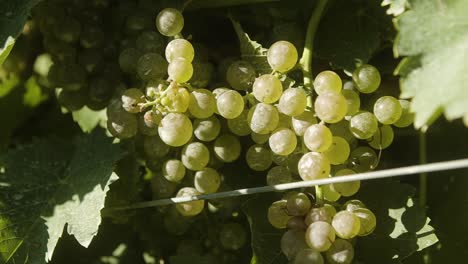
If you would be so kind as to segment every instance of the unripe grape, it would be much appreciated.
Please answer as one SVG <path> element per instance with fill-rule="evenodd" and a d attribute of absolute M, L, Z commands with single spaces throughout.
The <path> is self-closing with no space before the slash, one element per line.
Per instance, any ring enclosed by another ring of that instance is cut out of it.
<path fill-rule="evenodd" d="M 171 8 L 166 8 L 159 12 L 159 13 L 156 19 L 156 26 L 158 30 L 162 35 L 167 36 L 174 36 L 180 33 L 181 32 L 184 25 L 184 20 L 183 16 L 177 9 Z"/>
<path fill-rule="evenodd" d="M 310 152 L 303 155 L 299 161 L 298 165 L 298 169 L 300 177 L 304 180 L 313 180 L 318 179 L 327 178 L 330 172 L 330 164 L 327 157 L 320 153 L 314 152 Z"/>
<path fill-rule="evenodd" d="M 378 122 L 374 115 L 373 114 L 369 112 L 363 111 L 353 116 L 350 120 L 349 124 L 350 130 L 355 137 L 359 139 L 366 139 L 370 138 L 374 135 L 378 128 Z"/>
<path fill-rule="evenodd" d="M 316 99 L 314 104 L 314 108 L 315 112 L 319 118 L 323 121 L 327 123 L 337 123 L 343 119 L 347 112 L 347 102 L 344 96 L 340 94 L 334 93 L 324 93 L 326 94 L 319 95 Z"/>
<path fill-rule="evenodd" d="M 305 111 L 307 104 L 307 96 L 303 89 L 297 88 L 290 88 L 285 90 L 281 96 L 279 101 L 278 108 L 280 112 L 286 115 L 294 117 L 301 115 Z"/>
<path fill-rule="evenodd" d="M 178 57 L 174 59 L 169 64 L 167 71 L 169 78 L 176 82 L 180 83 L 184 83 L 189 81 L 193 74 L 193 67 L 191 63 L 187 60 L 183 58 L 179 57 Z"/>
<path fill-rule="evenodd" d="M 308 127 L 305 132 L 303 139 L 306 146 L 310 151 L 319 152 L 323 152 L 329 149 L 332 143 L 332 139 L 333 137 L 331 131 L 324 125 L 319 124 L 315 124 Z"/>
<path fill-rule="evenodd" d="M 342 81 L 338 74 L 332 71 L 322 71 L 315 77 L 313 85 L 314 87 L 315 92 L 319 95 L 324 94 L 329 92 L 336 93 L 340 93 L 340 92 L 342 88 Z"/>
<path fill-rule="evenodd" d="M 284 73 L 292 69 L 296 65 L 298 58 L 298 54 L 296 49 L 293 44 L 287 41 L 278 41 L 273 44 L 268 50 L 267 55 L 267 59 L 270 66 L 273 70 Z"/>
<path fill-rule="evenodd" d="M 190 42 L 184 39 L 174 39 L 168 43 L 165 50 L 165 54 L 166 60 L 170 63 L 175 59 L 180 57 L 184 59 L 189 62 L 192 62 L 194 58 L 195 54 L 194 48 Z"/>
<path fill-rule="evenodd" d="M 324 252 L 330 248 L 335 239 L 335 231 L 333 227 L 329 223 L 321 221 L 317 221 L 310 224 L 305 233 L 306 242 L 309 247 L 320 252 Z"/>
<path fill-rule="evenodd" d="M 375 91 L 379 86 L 381 81 L 381 77 L 379 72 L 374 66 L 366 64 L 364 64 L 360 66 L 353 72 L 353 80 L 356 85 L 356 88 L 362 93 L 371 93 Z"/>
<path fill-rule="evenodd" d="M 193 216 L 197 215 L 203 211 L 204 207 L 204 201 L 202 200 L 196 200 L 198 201 L 194 201 L 176 204 L 176 208 L 181 215 L 186 216 Z M 202 194 L 194 188 L 190 187 L 184 187 L 179 190 L 176 196 L 177 197 L 189 197 L 197 195 L 198 195 Z"/>
<path fill-rule="evenodd" d="M 161 138 L 167 145 L 176 147 L 181 146 L 187 143 L 190 139 L 192 135 L 193 127 L 191 122 L 187 116 L 183 114 L 177 113 L 169 113 L 162 119 L 160 123 L 158 128 L 159 134 Z"/>
<path fill-rule="evenodd" d="M 398 100 L 390 95 L 381 97 L 375 102 L 373 111 L 378 121 L 383 124 L 388 125 L 392 124 L 399 120 L 402 114 L 402 108 Z"/>
<path fill-rule="evenodd" d="M 281 81 L 275 76 L 270 74 L 266 74 L 257 78 L 253 84 L 253 94 L 258 101 L 269 104 L 276 102 L 281 97 L 283 90 Z"/>
<path fill-rule="evenodd" d="M 360 231 L 360 221 L 358 217 L 353 213 L 348 211 L 339 211 L 334 217 L 332 221 L 332 225 L 335 231 L 337 236 L 344 239 L 350 239 L 358 235 Z"/>

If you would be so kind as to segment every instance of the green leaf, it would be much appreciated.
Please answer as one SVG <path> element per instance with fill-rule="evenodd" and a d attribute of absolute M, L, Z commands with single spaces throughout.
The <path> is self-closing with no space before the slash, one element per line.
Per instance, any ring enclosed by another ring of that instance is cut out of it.
<path fill-rule="evenodd" d="M 105 109 L 98 111 L 94 111 L 85 106 L 81 109 L 77 111 L 72 112 L 73 120 L 78 123 L 83 132 L 90 132 L 99 125 L 99 126 L 104 127 L 106 127 L 107 117 L 106 113 L 106 109 Z"/>
<path fill-rule="evenodd" d="M 250 198 L 243 204 L 242 209 L 248 219 L 250 226 L 253 257 L 251 263 L 260 264 L 282 264 L 287 263 L 287 259 L 282 253 L 280 249 L 280 242 L 283 232 L 283 231 L 274 228 L 269 222 L 267 218 L 268 209 L 271 204 L 278 199 L 277 194 L 274 193 L 270 194 L 262 194 L 253 196 Z"/>
<path fill-rule="evenodd" d="M 3 1 L 0 5 L 0 65 L 2 64 L 10 52 L 13 47 L 16 38 L 21 32 L 29 14 L 31 8 L 35 6 L 41 0 L 16 0 L 14 1 Z"/>
<path fill-rule="evenodd" d="M 411 108 L 415 115 L 415 126 L 419 128 L 429 125 L 443 113 L 448 120 L 459 118 L 468 113 L 468 91 L 467 87 L 468 79 L 468 63 L 468 15 L 468 1 L 462 0 L 449 1 L 423 0 L 410 1 L 411 9 L 402 14 L 397 20 L 397 26 L 399 33 L 395 43 L 395 50 L 398 56 L 420 56 L 420 67 L 414 66 L 401 77 L 401 96 L 405 98 L 413 98 Z"/>
<path fill-rule="evenodd" d="M 0 244 L 0 263 L 24 263 L 28 260 L 32 263 L 43 263 L 50 260 L 59 239 L 62 235 L 65 225 L 67 225 L 67 232 L 75 237 L 80 244 L 87 247 L 97 233 L 101 220 L 100 211 L 103 207 L 108 185 L 118 177 L 113 172 L 113 164 L 124 154 L 119 146 L 112 144 L 112 139 L 105 136 L 103 132 L 99 131 L 91 134 L 77 137 L 71 144 L 67 141 L 52 139 L 39 141 L 7 152 L 4 158 L 5 172 L 0 177 Z"/>
<path fill-rule="evenodd" d="M 388 6 L 387 13 L 386 11 L 387 14 L 397 16 L 401 14 L 407 9 L 409 4 L 408 1 L 409 0 L 383 0 L 382 5 L 383 6 Z"/>

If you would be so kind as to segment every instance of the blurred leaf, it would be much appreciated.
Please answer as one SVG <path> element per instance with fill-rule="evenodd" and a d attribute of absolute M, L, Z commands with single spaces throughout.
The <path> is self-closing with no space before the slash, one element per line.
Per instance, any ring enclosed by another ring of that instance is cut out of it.
<path fill-rule="evenodd" d="M 47 95 L 43 94 L 41 87 L 38 84 L 35 76 L 31 76 L 25 83 L 25 87 L 26 91 L 23 96 L 23 101 L 24 105 L 31 107 L 34 107 L 38 105 L 42 102 L 47 99 Z"/>
<path fill-rule="evenodd" d="M 105 109 L 98 111 L 94 111 L 85 106 L 81 109 L 77 111 L 72 112 L 73 120 L 78 123 L 78 124 L 81 128 L 83 132 L 90 132 L 99 125 L 99 126 L 104 127 L 106 127 L 107 117 L 106 113 L 106 109 Z"/>
<path fill-rule="evenodd" d="M 0 98 L 7 96 L 13 89 L 19 85 L 20 81 L 19 77 L 15 74 L 7 74 L 9 75 L 1 79 L 0 88 Z"/>

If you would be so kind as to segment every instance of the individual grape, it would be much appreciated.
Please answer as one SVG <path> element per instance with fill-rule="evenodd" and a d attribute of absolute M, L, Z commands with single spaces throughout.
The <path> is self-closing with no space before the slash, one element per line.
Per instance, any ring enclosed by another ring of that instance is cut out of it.
<path fill-rule="evenodd" d="M 169 77 L 172 80 L 179 83 L 184 83 L 189 81 L 193 74 L 193 67 L 191 63 L 183 58 L 179 57 L 178 57 L 174 59 L 173 59 L 171 63 L 169 63 L 167 70 Z"/>
<path fill-rule="evenodd" d="M 70 43 L 76 42 L 79 38 L 81 31 L 81 27 L 80 22 L 73 18 L 68 17 L 65 21 L 59 21 L 59 23 L 56 23 L 53 28 L 55 36 L 59 39 L 65 42 Z"/>
<path fill-rule="evenodd" d="M 194 182 L 194 187 L 201 193 L 207 194 L 216 192 L 220 186 L 221 182 L 221 179 L 219 174 L 216 170 L 211 168 L 206 167 L 201 170 L 200 170 L 195 173 Z"/>
<path fill-rule="evenodd" d="M 289 215 L 298 216 L 302 216 L 304 215 L 310 210 L 311 206 L 311 202 L 309 198 L 306 194 L 302 193 L 296 193 L 288 198 L 287 201 L 287 210 Z"/>
<path fill-rule="evenodd" d="M 349 160 L 350 166 L 351 169 L 356 172 L 360 173 L 375 169 L 378 163 L 379 158 L 373 149 L 363 146 L 364 147 L 359 147 L 355 149 L 351 152 Z"/>
<path fill-rule="evenodd" d="M 264 144 L 268 142 L 269 140 L 270 134 L 260 134 L 253 132 L 251 132 L 251 139 L 257 144 Z"/>
<path fill-rule="evenodd" d="M 310 224 L 307 229 L 305 233 L 305 239 L 308 246 L 313 249 L 319 252 L 324 252 L 330 248 L 335 239 L 335 231 L 332 226 L 328 223 L 323 221 L 318 221 Z"/>
<path fill-rule="evenodd" d="M 322 185 L 322 193 L 325 200 L 330 202 L 334 202 L 338 201 L 341 197 L 341 195 L 337 192 L 331 189 L 330 184 L 325 184 L 327 185 Z"/>
<path fill-rule="evenodd" d="M 115 137 L 122 139 L 126 139 L 135 136 L 137 132 L 138 126 L 137 117 L 134 115 L 127 112 L 123 109 L 120 101 L 113 101 L 109 106 L 107 110 L 107 116 L 108 118 L 107 123 L 107 127 L 110 133 Z"/>
<path fill-rule="evenodd" d="M 402 108 L 398 100 L 390 95 L 381 97 L 375 102 L 373 111 L 375 116 L 379 122 L 385 125 L 389 125 L 394 123 L 399 120 L 402 114 Z"/>
<path fill-rule="evenodd" d="M 227 122 L 228 127 L 230 131 L 234 134 L 238 136 L 246 136 L 250 134 L 251 130 L 249 124 L 247 120 L 248 114 L 248 109 L 244 109 L 242 113 L 237 117 L 232 119 L 228 119 Z"/>
<path fill-rule="evenodd" d="M 320 221 L 325 222 L 331 224 L 333 218 L 336 213 L 336 210 L 333 206 L 329 204 L 324 204 L 323 206 L 319 207 L 314 207 L 312 208 L 306 213 L 304 222 L 309 227 L 312 223 Z"/>
<path fill-rule="evenodd" d="M 360 221 L 360 231 L 358 235 L 361 236 L 365 236 L 370 234 L 375 230 L 376 226 L 376 218 L 373 212 L 366 208 L 358 208 L 352 211 L 359 219 Z"/>
<path fill-rule="evenodd" d="M 96 26 L 87 26 L 83 28 L 82 29 L 80 36 L 80 43 L 83 48 L 88 49 L 95 48 L 99 48 L 103 46 L 105 41 L 105 34 L 101 28 Z"/>
<path fill-rule="evenodd" d="M 348 200 L 343 206 L 343 210 L 344 210 L 348 211 L 353 212 L 357 209 L 362 208 L 366 208 L 365 204 L 362 201 L 358 200 Z"/>
<path fill-rule="evenodd" d="M 136 48 L 144 53 L 154 53 L 161 54 L 164 49 L 165 40 L 164 39 L 161 35 L 156 32 L 152 31 L 144 31 L 136 38 L 135 42 Z"/>
<path fill-rule="evenodd" d="M 186 216 L 193 216 L 197 215 L 203 211 L 204 207 L 204 201 L 202 200 L 196 200 L 198 201 L 194 201 L 176 204 L 176 208 L 181 215 Z M 194 196 L 202 194 L 194 188 L 190 187 L 184 187 L 179 190 L 176 196 L 177 197 L 189 197 Z"/>
<path fill-rule="evenodd" d="M 305 111 L 307 104 L 307 96 L 303 89 L 297 88 L 290 88 L 285 90 L 281 96 L 279 102 L 278 106 L 278 110 L 282 113 L 289 116 L 293 117 L 301 115 Z"/>
<path fill-rule="evenodd" d="M 151 182 L 150 186 L 152 191 L 153 198 L 158 199 L 168 198 L 171 197 L 176 190 L 177 188 L 177 184 L 169 181 L 161 175 L 159 174 L 152 174 Z"/>
<path fill-rule="evenodd" d="M 385 125 L 380 127 L 379 127 L 376 132 L 372 138 L 369 142 L 369 144 L 372 148 L 377 149 L 384 149 L 388 147 L 392 144 L 394 138 L 394 134 L 393 129 L 390 125 Z"/>
<path fill-rule="evenodd" d="M 164 60 L 162 56 L 156 53 L 147 53 L 140 57 L 137 62 L 136 70 L 138 75 L 143 81 L 147 81 L 160 79 L 164 77 L 166 73 L 165 68 L 166 70 L 167 64 L 165 60 Z"/>
<path fill-rule="evenodd" d="M 197 171 L 203 169 L 208 163 L 210 158 L 210 154 L 208 149 L 203 143 L 197 142 L 193 142 L 184 146 L 181 153 L 181 160 L 185 167 L 191 170 Z"/>
<path fill-rule="evenodd" d="M 286 156 L 292 153 L 295 149 L 297 145 L 297 138 L 295 134 L 292 130 L 285 128 L 281 128 L 276 130 L 270 135 L 269 140 L 269 145 L 272 152 L 276 154 Z"/>
<path fill-rule="evenodd" d="M 372 137 L 374 135 L 378 128 L 378 122 L 374 115 L 369 112 L 363 111 L 351 117 L 349 124 L 350 130 L 355 137 L 359 139 L 368 139 Z"/>
<path fill-rule="evenodd" d="M 188 109 L 193 116 L 197 118 L 207 118 L 213 115 L 214 111 L 216 107 L 216 102 L 215 98 L 211 92 L 211 91 L 204 89 L 194 89 L 190 94 L 190 100 L 189 104 Z"/>
<path fill-rule="evenodd" d="M 332 264 L 351 264 L 354 257 L 354 249 L 351 243 L 346 240 L 340 239 L 336 239 L 329 250 L 325 252 L 326 260 L 327 258 L 327 263 Z"/>
<path fill-rule="evenodd" d="M 280 80 L 276 76 L 269 74 L 264 74 L 257 78 L 256 78 L 252 88 L 253 94 L 256 99 L 262 103 L 271 104 L 279 100 L 282 94 L 283 90 L 282 84 Z"/>
<path fill-rule="evenodd" d="M 310 126 L 314 124 L 317 124 L 317 120 L 313 112 L 308 111 L 304 111 L 303 113 L 297 116 L 293 117 L 292 118 L 292 127 L 295 132 L 297 136 L 304 136 L 306 129 Z"/>
<path fill-rule="evenodd" d="M 158 13 L 156 20 L 156 26 L 158 30 L 162 35 L 170 37 L 178 34 L 181 32 L 184 25 L 184 20 L 183 16 L 179 10 L 172 8 L 166 8 Z"/>
<path fill-rule="evenodd" d="M 219 114 L 223 117 L 227 119 L 232 119 L 237 117 L 241 114 L 244 109 L 244 101 L 241 95 L 237 91 L 229 90 L 222 93 L 217 96 L 216 101 L 217 106 L 216 108 Z"/>
<path fill-rule="evenodd" d="M 165 161 L 162 167 L 162 174 L 168 181 L 177 183 L 181 181 L 184 177 L 186 172 L 186 170 L 183 164 L 180 160 L 174 159 L 170 159 L 166 161 Z"/>
<path fill-rule="evenodd" d="M 332 165 L 336 165 L 343 164 L 348 158 L 350 154 L 350 147 L 347 141 L 343 138 L 334 136 L 332 139 L 332 142 L 330 148 L 323 153 L 328 157 L 328 158 L 330 162 Z"/>
<path fill-rule="evenodd" d="M 316 99 L 314 105 L 314 109 L 316 114 L 319 119 L 327 123 L 337 123 L 343 119 L 347 112 L 347 102 L 344 96 L 340 94 L 334 93 L 324 93 L 326 94 L 319 95 Z"/>
<path fill-rule="evenodd" d="M 154 136 L 158 134 L 158 125 L 162 119 L 162 115 L 157 113 L 153 110 L 149 110 L 139 117 L 139 124 L 138 129 L 142 134 L 150 136 Z"/>
<path fill-rule="evenodd" d="M 351 182 L 332 183 L 331 185 L 331 189 L 341 194 L 342 196 L 347 197 L 351 196 L 357 193 L 360 187 L 360 181 L 353 181 Z M 348 169 L 343 169 L 335 173 L 335 177 L 344 176 L 355 174 L 356 173 L 352 170 Z"/>
<path fill-rule="evenodd" d="M 86 49 L 78 54 L 78 64 L 82 66 L 88 73 L 93 74 L 97 73 L 103 66 L 103 57 L 100 51 L 96 49 Z"/>
<path fill-rule="evenodd" d="M 332 224 L 337 236 L 343 239 L 349 239 L 353 238 L 359 234 L 360 230 L 360 221 L 358 217 L 353 213 L 348 211 L 340 211 L 333 217 Z"/>
<path fill-rule="evenodd" d="M 412 124 L 414 120 L 414 113 L 411 113 L 410 110 L 410 101 L 406 100 L 399 100 L 400 105 L 402 109 L 402 113 L 400 119 L 396 121 L 393 125 L 400 128 L 406 127 Z"/>
<path fill-rule="evenodd" d="M 136 72 L 137 67 L 137 63 L 139 59 L 142 54 L 140 51 L 134 48 L 127 48 L 121 52 L 118 59 L 120 67 L 123 72 L 131 74 L 132 73 Z M 144 61 L 148 61 L 150 59 L 148 59 Z"/>
<path fill-rule="evenodd" d="M 88 98 L 87 99 L 87 94 L 82 91 L 69 91 L 61 90 L 57 96 L 57 99 L 60 105 L 64 107 L 70 111 L 77 111 L 84 107 Z"/>
<path fill-rule="evenodd" d="M 192 77 L 190 80 L 191 85 L 197 87 L 207 87 L 213 78 L 214 73 L 215 69 L 212 63 L 208 62 L 199 62 L 195 61 L 197 62 L 193 62 L 193 67 L 194 69 Z"/>
<path fill-rule="evenodd" d="M 309 264 L 313 263 L 316 264 L 323 264 L 325 263 L 323 258 L 319 251 L 318 252 L 312 249 L 303 249 L 297 253 L 295 258 L 293 264 Z"/>
<path fill-rule="evenodd" d="M 342 94 L 345 98 L 347 102 L 347 111 L 346 116 L 352 116 L 359 112 L 360 106 L 360 98 L 358 93 L 352 90 L 349 90 L 345 89 L 347 90 L 342 90 Z"/>
<path fill-rule="evenodd" d="M 187 89 L 179 87 L 170 87 L 164 92 L 164 96 L 161 99 L 161 104 L 170 112 L 181 113 L 185 112 L 188 108 L 190 101 L 190 95 Z"/>
<path fill-rule="evenodd" d="M 232 63 L 228 66 L 225 77 L 227 81 L 231 87 L 237 90 L 246 90 L 251 88 L 256 76 L 256 72 L 254 68 L 250 63 L 245 61 L 240 60 Z"/>
<path fill-rule="evenodd" d="M 292 182 L 293 180 L 291 173 L 288 171 L 286 167 L 282 166 L 276 166 L 271 168 L 268 172 L 266 177 L 267 185 L 271 185 L 270 186 L 279 184 L 288 183 Z"/>
<path fill-rule="evenodd" d="M 298 165 L 298 170 L 300 177 L 304 180 L 314 180 L 318 179 L 327 178 L 330 172 L 330 164 L 327 157 L 320 153 L 310 152 L 303 155 L 300 159 Z"/>
<path fill-rule="evenodd" d="M 122 103 L 123 108 L 128 112 L 131 113 L 135 113 L 140 112 L 140 104 L 144 103 L 145 101 L 144 95 L 141 91 L 140 89 L 134 88 L 130 88 L 132 89 L 125 90 L 121 97 Z"/>
<path fill-rule="evenodd" d="M 184 39 L 175 39 L 173 40 L 167 44 L 165 51 L 166 60 L 170 63 L 175 59 L 180 57 L 184 59 L 188 62 L 192 62 L 195 55 L 195 52 L 193 47 L 191 43 L 188 41 Z"/>
<path fill-rule="evenodd" d="M 158 130 L 160 136 L 163 142 L 170 146 L 176 147 L 181 146 L 187 143 L 190 139 L 192 135 L 193 127 L 191 122 L 187 116 L 183 114 L 177 113 L 169 113 L 162 119 L 159 125 Z"/>
<path fill-rule="evenodd" d="M 357 68 L 353 73 L 352 77 L 357 89 L 362 93 L 367 93 L 365 94 L 371 93 L 377 90 L 379 86 L 381 81 L 381 77 L 379 72 L 373 65 L 363 64 Z"/>
<path fill-rule="evenodd" d="M 219 235 L 219 239 L 223 248 L 227 250 L 237 250 L 243 247 L 247 241 L 247 234 L 244 227 L 241 225 L 237 223 L 228 223 L 223 225 L 220 231 Z"/>
<path fill-rule="evenodd" d="M 268 169 L 271 165 L 272 163 L 272 156 L 270 150 L 263 146 L 256 144 L 258 145 L 253 145 L 248 149 L 246 154 L 245 155 L 248 167 L 255 171 L 264 171 Z"/>
<path fill-rule="evenodd" d="M 170 149 L 170 147 L 163 142 L 160 137 L 156 135 L 157 136 L 145 136 L 144 139 L 143 143 L 144 153 L 145 153 L 147 157 L 154 158 L 161 158 L 167 155 Z"/>
<path fill-rule="evenodd" d="M 324 125 L 320 124 L 315 124 L 308 127 L 305 132 L 303 138 L 304 142 L 306 146 L 310 151 L 319 152 L 323 152 L 328 150 L 332 144 L 333 136 L 329 128 Z"/>
<path fill-rule="evenodd" d="M 216 116 L 213 115 L 205 119 L 195 119 L 193 124 L 195 137 L 201 141 L 207 142 L 212 141 L 217 138 L 221 130 L 221 126 L 220 122 Z"/>
<path fill-rule="evenodd" d="M 268 50 L 267 55 L 267 59 L 270 66 L 273 70 L 284 73 L 292 69 L 296 65 L 298 58 L 298 54 L 296 49 L 294 45 L 287 41 L 276 41 Z"/>
<path fill-rule="evenodd" d="M 253 132 L 260 134 L 266 134 L 271 132 L 277 127 L 279 120 L 279 115 L 277 109 L 273 106 L 268 104 L 262 103 L 258 103 L 249 110 L 248 117 L 248 121 Z"/>
<path fill-rule="evenodd" d="M 287 260 L 293 260 L 299 251 L 304 250 L 302 249 L 307 249 L 307 245 L 305 241 L 305 232 L 302 230 L 293 229 L 295 230 L 289 230 L 284 233 L 281 239 L 281 250 L 284 255 L 289 259 Z"/>
<path fill-rule="evenodd" d="M 241 153 L 241 146 L 240 142 L 238 138 L 230 134 L 224 134 L 217 138 L 214 144 L 214 151 L 217 158 L 224 162 L 232 162 L 238 159 Z"/>
<path fill-rule="evenodd" d="M 269 207 L 267 216 L 269 221 L 272 226 L 279 229 L 283 229 L 287 227 L 286 226 L 288 222 L 288 221 L 293 217 L 289 215 L 288 216 L 286 207 L 287 201 L 285 200 L 280 200 L 275 202 Z"/>
<path fill-rule="evenodd" d="M 342 81 L 339 75 L 332 71 L 323 71 L 318 74 L 315 78 L 313 84 L 315 92 L 319 95 L 320 95 L 331 92 L 332 93 L 340 93 L 340 92 L 342 88 Z"/>

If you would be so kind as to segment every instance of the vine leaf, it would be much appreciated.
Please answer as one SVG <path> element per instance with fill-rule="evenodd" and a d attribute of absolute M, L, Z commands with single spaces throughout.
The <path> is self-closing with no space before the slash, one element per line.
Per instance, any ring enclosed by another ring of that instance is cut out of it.
<path fill-rule="evenodd" d="M 97 233 L 101 220 L 100 210 L 104 207 L 104 199 L 109 188 L 109 184 L 118 178 L 113 172 L 113 164 L 124 154 L 119 146 L 112 144 L 112 139 L 106 137 L 102 131 L 97 131 L 91 134 L 78 136 L 70 145 L 65 141 L 54 139 L 40 140 L 28 145 L 7 152 L 3 159 L 4 163 L 4 171 L 0 176 L 0 243 L 0 263 L 44 263 L 50 260 L 59 239 L 62 235 L 64 228 L 67 224 L 67 232 L 75 237 L 80 244 L 87 247 Z"/>
<path fill-rule="evenodd" d="M 456 119 L 468 114 L 468 91 L 467 87 L 468 79 L 468 63 L 468 15 L 468 1 L 461 0 L 451 1 L 421 0 L 410 1 L 411 9 L 405 12 L 396 19 L 396 24 L 399 32 L 395 42 L 394 49 L 399 56 L 419 57 L 419 63 L 412 63 L 411 69 L 405 64 L 405 72 L 396 71 L 401 75 L 401 98 L 412 98 L 411 110 L 415 113 L 415 123 L 416 128 L 426 127 L 443 113 L 448 120 Z"/>
<path fill-rule="evenodd" d="M 81 109 L 77 111 L 73 111 L 72 114 L 73 120 L 78 123 L 78 124 L 82 130 L 82 131 L 87 133 L 92 131 L 92 130 L 98 126 L 104 127 L 105 129 L 107 120 L 106 110 L 105 109 L 98 111 L 94 111 L 85 106 Z"/>

